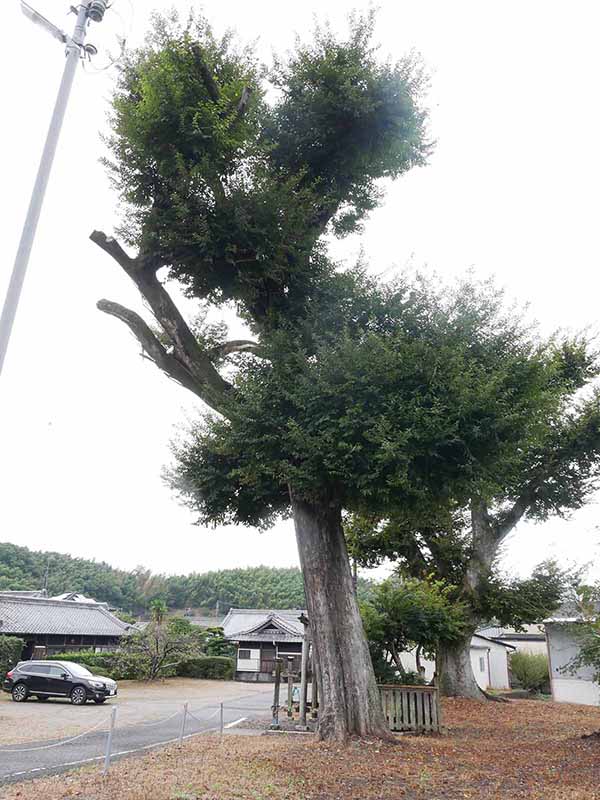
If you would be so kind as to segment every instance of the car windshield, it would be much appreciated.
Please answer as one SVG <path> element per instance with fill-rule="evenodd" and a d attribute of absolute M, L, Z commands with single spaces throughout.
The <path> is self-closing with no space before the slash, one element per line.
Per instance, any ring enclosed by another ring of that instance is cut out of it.
<path fill-rule="evenodd" d="M 89 670 L 82 666 L 74 663 L 70 663 L 67 665 L 69 670 L 74 676 L 81 677 L 89 677 L 93 674 Z"/>

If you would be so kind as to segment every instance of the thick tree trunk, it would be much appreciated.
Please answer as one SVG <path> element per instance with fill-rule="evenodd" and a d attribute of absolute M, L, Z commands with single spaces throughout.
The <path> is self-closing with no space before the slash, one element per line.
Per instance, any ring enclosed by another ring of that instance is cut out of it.
<path fill-rule="evenodd" d="M 486 696 L 475 681 L 472 668 L 470 654 L 471 637 L 474 632 L 474 629 L 451 647 L 440 648 L 437 661 L 439 674 L 438 681 L 442 695 L 447 696 L 457 696 L 481 700 L 485 700 Z"/>
<path fill-rule="evenodd" d="M 462 598 L 472 610 L 477 607 L 481 589 L 490 574 L 502 538 L 510 528 L 500 532 L 494 527 L 485 502 L 474 498 L 471 503 L 472 537 L 472 550 L 465 573 Z M 475 680 L 471 664 L 470 652 L 471 640 L 479 621 L 471 612 L 468 626 L 463 637 L 451 647 L 440 648 L 438 655 L 439 684 L 442 694 L 448 696 L 459 696 L 480 700 L 484 700 L 490 696 L 480 688 Z"/>
<path fill-rule="evenodd" d="M 310 503 L 296 497 L 290 489 L 296 534 L 305 587 L 309 623 L 314 644 L 320 701 L 319 710 L 319 738 L 327 740 L 345 741 L 352 736 L 392 739 L 383 715 L 381 703 L 352 581 L 352 576 L 341 521 L 341 509 L 338 503 L 327 501 Z"/>

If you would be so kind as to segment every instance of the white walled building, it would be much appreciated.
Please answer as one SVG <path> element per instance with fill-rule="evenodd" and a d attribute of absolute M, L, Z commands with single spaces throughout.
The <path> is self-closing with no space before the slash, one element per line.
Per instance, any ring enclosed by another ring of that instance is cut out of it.
<path fill-rule="evenodd" d="M 508 690 L 510 686 L 509 671 L 509 654 L 515 650 L 514 646 L 503 642 L 499 642 L 479 634 L 472 636 L 470 652 L 471 662 L 474 678 L 481 689 Z M 400 657 L 405 669 L 411 671 L 416 671 L 415 651 L 402 653 Z M 425 678 L 429 683 L 433 678 L 436 664 L 432 660 L 421 658 L 421 663 L 425 670 Z"/>
<path fill-rule="evenodd" d="M 490 625 L 480 628 L 477 632 L 486 637 L 511 645 L 516 651 L 534 654 L 547 654 L 546 638 L 543 624 L 528 624 L 523 626 L 523 630 L 519 631 L 513 628 Z"/>
<path fill-rule="evenodd" d="M 594 681 L 594 670 L 590 667 L 579 667 L 573 672 L 567 669 L 580 649 L 577 630 L 584 620 L 580 610 L 573 604 L 561 608 L 554 617 L 545 621 L 552 696 L 554 701 L 600 706 L 600 685 Z"/>

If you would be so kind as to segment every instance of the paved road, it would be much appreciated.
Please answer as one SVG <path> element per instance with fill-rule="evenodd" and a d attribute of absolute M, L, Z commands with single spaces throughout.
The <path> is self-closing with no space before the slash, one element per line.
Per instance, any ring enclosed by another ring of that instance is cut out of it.
<path fill-rule="evenodd" d="M 0 747 L 0 784 L 12 783 L 66 771 L 90 763 L 103 761 L 107 742 L 106 719 L 110 717 L 111 709 L 109 705 L 101 709 L 106 713 L 98 730 L 84 734 L 62 744 L 52 740 Z M 120 758 L 176 741 L 180 735 L 183 716 L 182 711 L 168 719 L 145 723 L 119 725 L 118 713 L 113 737 L 112 750 L 113 758 Z M 226 699 L 223 712 L 224 725 L 230 728 L 249 716 L 255 715 L 261 711 L 268 714 L 272 698 L 272 686 L 263 692 L 241 695 Z M 220 724 L 220 710 L 218 705 L 190 705 L 185 728 L 185 739 L 203 732 L 218 731 Z"/>

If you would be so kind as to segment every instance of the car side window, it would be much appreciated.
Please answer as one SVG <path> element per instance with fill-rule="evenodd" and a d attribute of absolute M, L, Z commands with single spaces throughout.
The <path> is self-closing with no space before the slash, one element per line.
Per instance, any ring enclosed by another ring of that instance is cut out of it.
<path fill-rule="evenodd" d="M 32 671 L 39 675 L 50 675 L 50 665 L 46 664 L 36 664 Z"/>
<path fill-rule="evenodd" d="M 64 667 L 60 666 L 53 665 L 49 667 L 50 671 L 50 675 L 53 677 L 62 677 L 63 674 L 66 674 L 66 670 Z"/>
<path fill-rule="evenodd" d="M 19 671 L 25 674 L 30 674 L 35 671 L 34 670 L 31 664 L 18 667 Z"/>

